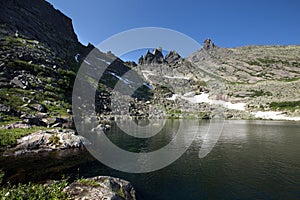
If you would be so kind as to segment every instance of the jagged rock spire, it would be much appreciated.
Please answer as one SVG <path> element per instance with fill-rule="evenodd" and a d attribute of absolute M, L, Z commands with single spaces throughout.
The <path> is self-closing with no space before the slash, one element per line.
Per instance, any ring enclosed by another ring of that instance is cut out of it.
<path fill-rule="evenodd" d="M 204 41 L 203 45 L 203 49 L 208 50 L 215 48 L 215 45 L 210 38 L 208 38 Z"/>
<path fill-rule="evenodd" d="M 177 63 L 181 61 L 182 59 L 180 55 L 175 51 L 170 51 L 166 56 L 165 58 L 166 62 L 170 64 L 175 63 Z"/>
<path fill-rule="evenodd" d="M 153 50 L 153 53 L 151 53 L 148 49 L 147 53 L 139 58 L 138 62 L 140 65 L 145 64 L 165 64 L 163 63 L 174 64 L 178 63 L 183 60 L 182 59 L 180 55 L 175 51 L 171 51 L 164 57 L 162 48 L 158 48 Z"/>

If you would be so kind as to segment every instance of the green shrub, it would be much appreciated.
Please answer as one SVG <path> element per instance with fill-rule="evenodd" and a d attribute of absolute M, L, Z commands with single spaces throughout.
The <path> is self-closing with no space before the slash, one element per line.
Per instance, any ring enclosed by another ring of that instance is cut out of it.
<path fill-rule="evenodd" d="M 251 91 L 255 93 L 251 96 L 253 97 L 266 96 L 272 96 L 272 93 L 267 91 L 268 92 L 266 92 L 262 90 L 253 90 Z"/>
<path fill-rule="evenodd" d="M 277 109 L 282 110 L 286 109 L 290 110 L 294 110 L 300 107 L 300 101 L 289 101 L 285 102 L 272 102 L 270 105 L 271 108 L 273 109 Z"/>

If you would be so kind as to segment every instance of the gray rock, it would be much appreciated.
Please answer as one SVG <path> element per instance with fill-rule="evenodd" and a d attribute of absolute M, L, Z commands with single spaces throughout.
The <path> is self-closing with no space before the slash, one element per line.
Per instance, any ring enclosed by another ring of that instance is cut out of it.
<path fill-rule="evenodd" d="M 161 64 L 165 62 L 162 52 L 162 50 L 160 47 L 159 49 L 155 49 L 153 53 L 155 60 L 154 58 L 154 63 Z"/>
<path fill-rule="evenodd" d="M 144 58 L 145 57 L 141 56 L 138 61 L 138 64 L 141 65 L 143 64 Z"/>
<path fill-rule="evenodd" d="M 31 106 L 33 107 L 33 108 L 38 111 L 43 113 L 47 112 L 47 109 L 44 105 L 40 104 L 35 104 Z"/>
<path fill-rule="evenodd" d="M 212 42 L 210 38 L 209 38 L 205 40 L 203 45 L 203 49 L 208 50 L 215 48 L 215 44 Z"/>
<path fill-rule="evenodd" d="M 53 128 L 62 127 L 62 123 L 61 122 L 57 122 L 59 123 L 56 123 L 52 125 L 51 124 L 51 128 Z"/>
<path fill-rule="evenodd" d="M 110 177 L 106 176 L 99 176 L 97 177 L 85 179 L 87 180 L 83 182 L 78 181 L 73 183 L 64 189 L 64 193 L 65 192 L 70 195 L 71 199 L 77 200 L 82 199 L 96 199 L 119 200 L 136 200 L 136 193 L 133 187 L 130 182 L 117 178 Z"/>
<path fill-rule="evenodd" d="M 22 118 L 24 122 L 31 125 L 43 126 L 47 126 L 47 124 L 38 117 L 34 115 L 28 114 L 24 114 L 20 116 L 21 120 Z"/>
<path fill-rule="evenodd" d="M 22 82 L 23 81 L 19 78 L 21 77 L 13 77 L 15 78 L 11 80 L 10 84 L 12 84 L 20 88 L 25 89 L 28 87 Z"/>
<path fill-rule="evenodd" d="M 181 61 L 182 61 L 182 59 L 180 55 L 175 51 L 171 51 L 166 55 L 165 60 L 170 64 L 175 64 Z"/>
<path fill-rule="evenodd" d="M 1 127 L 1 129 L 13 129 L 17 128 L 24 129 L 28 129 L 32 127 L 32 126 L 26 123 L 22 122 L 14 122 L 16 123 L 9 124 Z"/>
<path fill-rule="evenodd" d="M 142 56 L 140 57 L 138 62 L 140 65 L 145 64 L 161 64 L 165 63 L 165 60 L 162 53 L 162 49 L 160 48 L 156 49 L 155 48 L 152 54 L 149 50 L 148 50 L 145 56 Z"/>
<path fill-rule="evenodd" d="M 19 113 L 15 110 L 8 106 L 1 104 L 0 105 L 0 113 L 2 113 L 8 115 L 15 116 L 19 116 Z"/>
<path fill-rule="evenodd" d="M 153 59 L 154 59 L 154 55 L 151 53 L 149 52 L 151 51 L 148 51 L 145 56 L 144 59 L 143 64 L 148 64 L 152 63 Z"/>
<path fill-rule="evenodd" d="M 54 118 L 47 119 L 47 122 L 50 127 L 54 125 L 55 124 L 59 124 L 57 123 L 62 124 L 68 122 L 68 120 L 63 118 L 58 117 L 54 117 Z"/>
<path fill-rule="evenodd" d="M 27 136 L 21 138 L 17 140 L 17 146 L 7 149 L 3 154 L 8 156 L 13 155 L 20 155 L 26 153 L 35 153 L 43 151 L 49 151 L 66 149 L 73 148 L 81 148 L 85 145 L 89 145 L 90 143 L 88 140 L 81 136 L 77 135 L 74 130 L 64 129 L 54 129 L 50 130 L 44 130 L 38 131 Z"/>

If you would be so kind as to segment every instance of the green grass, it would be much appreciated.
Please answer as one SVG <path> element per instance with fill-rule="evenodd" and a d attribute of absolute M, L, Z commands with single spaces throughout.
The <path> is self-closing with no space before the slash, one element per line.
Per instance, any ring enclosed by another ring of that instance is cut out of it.
<path fill-rule="evenodd" d="M 296 78 L 291 78 L 283 79 L 284 82 L 291 82 L 300 80 L 300 78 L 296 77 L 298 78 L 294 77 Z"/>
<path fill-rule="evenodd" d="M 271 109 L 273 109 L 278 110 L 276 109 L 283 110 L 295 110 L 300 108 L 300 101 L 287 101 L 285 102 L 272 102 L 270 105 Z"/>
<path fill-rule="evenodd" d="M 13 109 L 17 111 L 25 111 L 26 113 L 30 113 L 34 114 L 35 110 L 31 110 L 31 109 L 27 107 L 23 107 L 23 106 L 26 102 L 25 103 L 22 99 L 23 97 L 27 97 L 29 99 L 33 99 L 42 105 L 45 100 L 48 100 L 52 102 L 56 102 L 62 105 L 63 106 L 58 106 L 53 104 L 47 105 L 45 105 L 47 108 L 50 115 L 55 115 L 59 114 L 60 115 L 66 116 L 68 115 L 66 111 L 67 109 L 71 108 L 71 105 L 66 98 L 63 92 L 46 91 L 42 93 L 37 91 L 31 90 L 26 90 L 18 88 L 12 88 L 8 89 L 6 88 L 2 88 L 4 89 L 0 89 L 0 98 L 2 101 L 1 103 L 7 106 L 9 106 Z M 4 121 L 8 121 L 5 118 Z"/>
<path fill-rule="evenodd" d="M 4 101 L 0 102 L 5 105 L 9 106 L 14 109 L 18 110 L 18 106 L 19 107 L 25 103 L 22 100 L 22 92 L 19 90 L 15 88 L 11 89 L 4 88 L 0 90 L 0 98 Z"/>
<path fill-rule="evenodd" d="M 52 135 L 49 139 L 48 143 L 51 144 L 57 145 L 61 145 L 60 140 L 60 139 L 57 133 L 56 133 Z"/>
<path fill-rule="evenodd" d="M 198 82 L 197 80 L 197 85 L 205 87 L 207 86 L 207 83 L 205 81 L 199 80 Z"/>
<path fill-rule="evenodd" d="M 86 179 L 82 178 L 76 181 L 82 184 L 87 186 L 98 187 L 100 186 L 100 184 L 94 180 Z"/>
<path fill-rule="evenodd" d="M 123 190 L 121 186 L 119 189 L 119 190 L 116 191 L 117 195 L 118 195 L 123 198 L 125 199 L 125 195 Z"/>
<path fill-rule="evenodd" d="M 250 97 L 268 96 L 272 96 L 272 93 L 267 91 L 268 92 L 266 92 L 262 90 L 252 90 L 250 91 L 255 93 Z"/>
<path fill-rule="evenodd" d="M 4 121 L 0 122 L 0 127 L 4 125 L 11 124 L 20 120 L 18 117 L 13 116 L 5 115 L 1 113 L 0 112 L 0 116 L 3 120 Z"/>
<path fill-rule="evenodd" d="M 20 184 L 7 187 L 4 187 L 0 189 L 0 197 L 2 200 L 19 199 L 17 200 L 28 199 L 32 200 L 34 199 L 38 200 L 59 199 L 70 199 L 68 195 L 67 194 L 63 192 L 63 190 L 68 184 L 69 183 L 65 180 L 60 180 L 62 181 L 55 181 L 49 184 L 38 184 L 32 183 L 24 184 Z"/>
<path fill-rule="evenodd" d="M 33 127 L 29 129 L 22 129 L 18 128 L 14 129 L 0 129 L 0 147 L 3 147 L 11 145 L 15 145 L 18 139 L 22 137 L 30 134 L 40 130 L 44 130 L 47 128 L 43 127 Z"/>

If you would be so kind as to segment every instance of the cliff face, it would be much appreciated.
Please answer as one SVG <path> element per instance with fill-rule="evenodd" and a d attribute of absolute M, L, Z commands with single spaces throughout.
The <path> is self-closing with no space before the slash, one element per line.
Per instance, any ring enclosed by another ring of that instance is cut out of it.
<path fill-rule="evenodd" d="M 73 128 L 72 123 L 71 99 L 76 72 L 82 63 L 84 58 L 94 49 L 94 45 L 83 46 L 78 40 L 77 36 L 74 32 L 71 19 L 67 17 L 44 0 L 2 0 L 0 6 L 0 131 L 2 129 L 31 127 L 33 125 L 55 127 L 66 127 Z M 96 62 L 84 62 L 91 67 L 102 67 L 100 66 L 92 66 L 92 63 L 110 63 L 99 83 L 99 88 L 96 94 L 96 99 L 97 111 L 103 113 L 110 111 L 109 96 L 116 83 L 121 81 L 124 87 L 131 87 L 134 81 L 128 80 L 132 77 L 124 78 L 120 78 L 131 69 L 122 60 L 109 53 L 103 53 L 97 50 L 91 59 Z M 148 87 L 142 86 L 140 91 L 137 91 L 134 96 L 140 98 L 148 98 Z M 6 123 L 15 122 L 1 128 L 2 122 Z M 136 109 L 131 109 L 137 114 Z"/>
<path fill-rule="evenodd" d="M 26 38 L 36 40 L 41 42 L 47 45 L 57 54 L 61 57 L 65 58 L 72 55 L 69 54 L 74 54 L 75 49 L 82 48 L 82 45 L 78 41 L 77 37 L 73 29 L 72 20 L 57 10 L 49 3 L 44 0 L 2 0 L 0 7 L 0 25 L 1 23 L 0 31 L 2 34 L 9 35 L 13 35 L 17 34 Z"/>
<path fill-rule="evenodd" d="M 3 128 L 22 127 L 29 127 L 33 125 L 42 126 L 55 126 L 62 127 L 66 122 L 68 127 L 72 127 L 71 117 L 70 113 L 72 88 L 75 77 L 75 71 L 79 67 L 82 60 L 93 48 L 92 44 L 85 48 L 78 40 L 73 28 L 71 19 L 67 17 L 44 0 L 2 0 L 0 6 L 0 114 L 0 123 L 4 121 L 5 125 L 9 121 L 13 122 L 20 121 L 19 123 Z"/>

